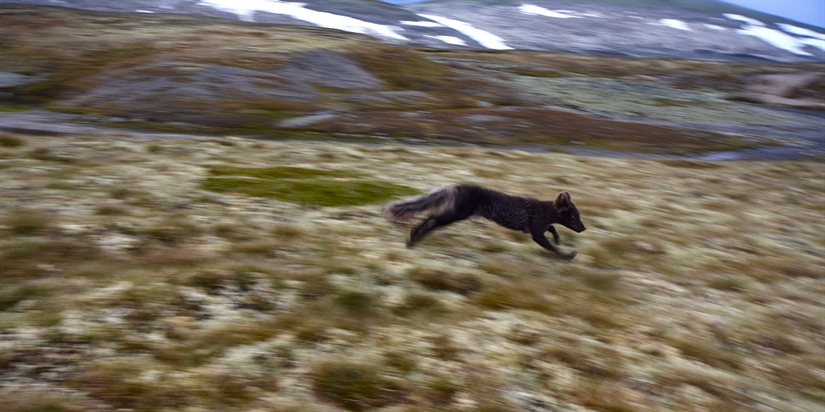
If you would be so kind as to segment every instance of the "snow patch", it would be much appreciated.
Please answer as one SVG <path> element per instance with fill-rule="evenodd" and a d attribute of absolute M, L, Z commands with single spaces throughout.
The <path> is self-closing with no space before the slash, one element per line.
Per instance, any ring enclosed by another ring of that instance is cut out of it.
<path fill-rule="evenodd" d="M 734 14 L 727 13 L 722 15 L 729 19 L 734 20 L 741 21 L 753 26 L 765 26 L 765 24 L 758 20 L 753 19 L 745 16 Z"/>
<path fill-rule="evenodd" d="M 506 45 L 501 37 L 486 31 L 478 29 L 467 23 L 461 21 L 433 15 L 419 14 L 422 17 L 439 23 L 445 26 L 453 29 L 473 39 L 485 48 L 499 50 L 511 50 L 513 48 Z"/>
<path fill-rule="evenodd" d="M 825 51 L 825 40 L 806 38 L 808 39 L 799 39 L 800 42 L 806 45 L 818 48 L 824 51 Z"/>
<path fill-rule="evenodd" d="M 444 27 L 444 26 L 438 23 L 431 21 L 402 21 L 399 23 L 406 25 L 421 27 Z"/>
<path fill-rule="evenodd" d="M 722 27 L 717 25 L 709 24 L 704 24 L 705 27 L 711 30 L 720 31 L 725 31 L 728 30 L 724 27 Z"/>
<path fill-rule="evenodd" d="M 688 24 L 680 20 L 672 19 L 660 19 L 658 23 L 661 25 L 684 31 L 692 31 L 688 25 Z"/>
<path fill-rule="evenodd" d="M 143 10 L 139 9 L 134 11 L 137 13 L 139 13 L 152 14 L 156 12 L 149 10 Z"/>
<path fill-rule="evenodd" d="M 381 25 L 349 17 L 307 9 L 303 3 L 288 2 L 275 0 L 199 0 L 198 4 L 212 7 L 216 9 L 236 14 L 243 21 L 254 21 L 253 17 L 255 12 L 263 12 L 286 15 L 322 27 L 405 41 L 410 40 L 396 32 L 396 30 L 404 30 L 398 27 Z"/>
<path fill-rule="evenodd" d="M 453 36 L 437 35 L 426 35 L 425 37 L 433 38 L 441 41 L 448 44 L 454 45 L 467 46 L 466 42 L 459 38 Z"/>
<path fill-rule="evenodd" d="M 821 33 L 811 30 L 791 25 L 790 24 L 778 23 L 777 25 L 785 32 L 801 36 L 814 38 L 818 39 L 825 40 L 825 34 Z"/>
<path fill-rule="evenodd" d="M 742 28 L 735 31 L 740 34 L 756 37 L 773 46 L 801 56 L 814 56 L 803 49 L 807 45 L 825 50 L 825 35 L 821 35 L 813 31 L 785 24 L 777 24 L 784 30 L 791 33 L 800 35 L 809 36 L 813 34 L 815 38 L 798 38 L 779 30 L 769 28 L 765 24 L 760 21 L 742 16 L 733 14 L 724 14 L 728 19 L 737 20 L 748 23 Z"/>
<path fill-rule="evenodd" d="M 802 40 L 777 30 L 759 26 L 747 26 L 736 31 L 738 33 L 756 37 L 770 44 L 775 47 L 786 50 L 797 55 L 813 56 L 801 48 L 807 43 Z"/>
<path fill-rule="evenodd" d="M 566 19 L 571 18 L 583 18 L 580 16 L 574 15 L 575 11 L 562 10 L 552 11 L 542 7 L 534 5 L 527 4 L 523 4 L 519 7 L 519 11 L 524 14 L 533 15 L 538 15 L 556 18 Z"/>

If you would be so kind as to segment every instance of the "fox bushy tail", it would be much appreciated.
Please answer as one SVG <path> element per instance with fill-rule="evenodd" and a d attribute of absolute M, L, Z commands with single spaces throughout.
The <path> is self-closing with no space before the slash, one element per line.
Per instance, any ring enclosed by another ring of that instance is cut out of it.
<path fill-rule="evenodd" d="M 427 212 L 434 214 L 442 213 L 454 207 L 455 200 L 455 196 L 457 189 L 455 186 L 443 186 L 423 195 L 409 197 L 390 202 L 384 206 L 383 211 L 391 221 L 398 222 L 403 222 L 419 214 Z"/>

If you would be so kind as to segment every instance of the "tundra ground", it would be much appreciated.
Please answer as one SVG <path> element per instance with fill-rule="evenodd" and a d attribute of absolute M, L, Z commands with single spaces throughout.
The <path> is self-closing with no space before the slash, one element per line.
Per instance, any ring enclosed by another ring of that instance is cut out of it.
<path fill-rule="evenodd" d="M 382 411 L 816 411 L 825 401 L 825 237 L 825 166 L 816 162 L 710 162 L 690 160 L 609 159 L 500 149 L 257 141 L 237 138 L 155 139 L 109 134 L 38 136 L 3 133 L 0 142 L 0 400 L 7 411 L 169 410 Z M 379 212 L 384 201 L 456 182 L 471 182 L 546 200 L 569 189 L 588 229 L 580 235 L 559 227 L 563 249 L 580 251 L 574 261 L 558 260 L 523 235 L 480 220 L 465 221 L 436 232 L 411 250 L 404 247 L 407 228 L 392 226 Z"/>

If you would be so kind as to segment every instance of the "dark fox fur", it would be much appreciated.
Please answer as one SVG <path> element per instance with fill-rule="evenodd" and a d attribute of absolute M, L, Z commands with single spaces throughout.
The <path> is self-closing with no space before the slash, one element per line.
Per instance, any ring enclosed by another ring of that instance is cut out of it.
<path fill-rule="evenodd" d="M 407 245 L 411 247 L 429 232 L 437 228 L 477 215 L 493 221 L 507 228 L 531 234 L 533 240 L 544 248 L 551 251 L 564 258 L 572 259 L 577 252 L 565 254 L 552 245 L 543 233 L 549 231 L 553 236 L 555 244 L 559 243 L 560 237 L 552 224 L 558 223 L 578 233 L 586 229 L 580 218 L 579 213 L 567 191 L 560 192 L 554 201 L 543 201 L 526 197 L 514 196 L 491 189 L 473 185 L 457 185 L 438 188 L 424 195 L 406 198 L 391 202 L 384 206 L 384 211 L 391 220 L 397 222 L 407 220 L 419 214 L 427 213 L 426 219 L 412 230 Z"/>

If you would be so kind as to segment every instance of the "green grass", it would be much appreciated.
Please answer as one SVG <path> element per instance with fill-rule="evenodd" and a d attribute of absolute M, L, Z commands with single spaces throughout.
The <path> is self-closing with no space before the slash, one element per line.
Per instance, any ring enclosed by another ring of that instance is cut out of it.
<path fill-rule="evenodd" d="M 25 145 L 25 141 L 17 137 L 3 134 L 0 134 L 0 147 L 7 148 L 16 148 Z"/>
<path fill-rule="evenodd" d="M 305 206 L 334 207 L 355 206 L 380 203 L 396 197 L 415 194 L 417 191 L 406 186 L 368 178 L 356 178 L 359 174 L 348 171 L 338 172 L 323 170 L 292 167 L 256 168 L 217 167 L 209 172 L 214 176 L 206 178 L 201 187 L 207 190 L 222 193 L 236 193 L 250 196 L 272 198 Z"/>
<path fill-rule="evenodd" d="M 411 51 L 382 45 L 371 44 L 352 55 L 366 68 L 377 75 L 393 89 L 400 90 L 433 90 L 450 87 L 450 76 L 452 72 L 445 66 L 425 59 L 420 55 Z"/>
<path fill-rule="evenodd" d="M 410 279 L 431 290 L 442 291 L 448 291 L 464 295 L 468 295 L 479 291 L 483 288 L 483 284 L 479 277 L 473 274 L 461 273 L 456 273 L 440 270 L 429 269 L 421 267 L 416 267 L 409 274 Z"/>
<path fill-rule="evenodd" d="M 551 300 L 535 285 L 527 281 L 518 281 L 520 282 L 505 283 L 494 285 L 490 285 L 477 295 L 474 298 L 475 303 L 486 308 L 498 310 L 527 309 L 543 313 L 556 313 L 558 310 L 557 305 Z"/>
<path fill-rule="evenodd" d="M 49 239 L 26 239 L 5 244 L 0 253 L 0 268 L 5 274 L 0 280 L 0 284 L 27 279 L 51 276 L 57 267 L 63 267 L 75 265 L 83 262 L 86 256 L 94 256 L 101 261 L 104 257 L 94 245 L 76 239 L 66 238 L 53 238 Z"/>
<path fill-rule="evenodd" d="M 216 166 L 209 169 L 209 173 L 213 176 L 231 176 L 236 177 L 240 176 L 252 178 L 271 180 L 284 179 L 306 179 L 322 177 L 358 177 L 360 174 L 353 172 L 339 172 L 326 170 L 284 166 L 282 167 L 256 168 L 249 168 L 230 166 Z"/>
<path fill-rule="evenodd" d="M 7 226 L 13 235 L 28 236 L 42 235 L 54 230 L 55 219 L 54 215 L 34 209 L 20 208 L 21 209 L 12 210 L 7 217 L 0 222 Z"/>
<path fill-rule="evenodd" d="M 404 390 L 396 383 L 382 376 L 377 365 L 358 363 L 341 360 L 322 362 L 312 370 L 313 380 L 313 389 L 321 396 L 340 406 L 349 410 L 360 411 L 372 408 L 381 407 L 402 401 L 405 396 Z"/>
<path fill-rule="evenodd" d="M 335 300 L 338 306 L 348 315 L 356 319 L 366 320 L 378 316 L 380 312 L 380 305 L 377 299 L 370 294 L 357 291 L 347 291 L 339 294 Z"/>
<path fill-rule="evenodd" d="M 665 107 L 684 107 L 702 105 L 707 104 L 705 103 L 696 101 L 680 100 L 660 98 L 655 98 L 652 103 L 654 106 Z"/>
<path fill-rule="evenodd" d="M 413 293 L 406 296 L 402 304 L 392 309 L 394 313 L 401 316 L 410 317 L 419 317 L 431 320 L 448 311 L 442 302 L 436 297 L 430 294 L 418 293 Z"/>
<path fill-rule="evenodd" d="M 0 113 L 10 113 L 21 112 L 26 111 L 32 109 L 32 106 L 24 105 L 4 104 L 0 104 Z"/>
<path fill-rule="evenodd" d="M 12 285 L 0 287 L 0 311 L 4 311 L 13 307 L 22 301 L 40 299 L 48 296 L 49 292 L 45 288 L 24 284 L 19 285 Z"/>

